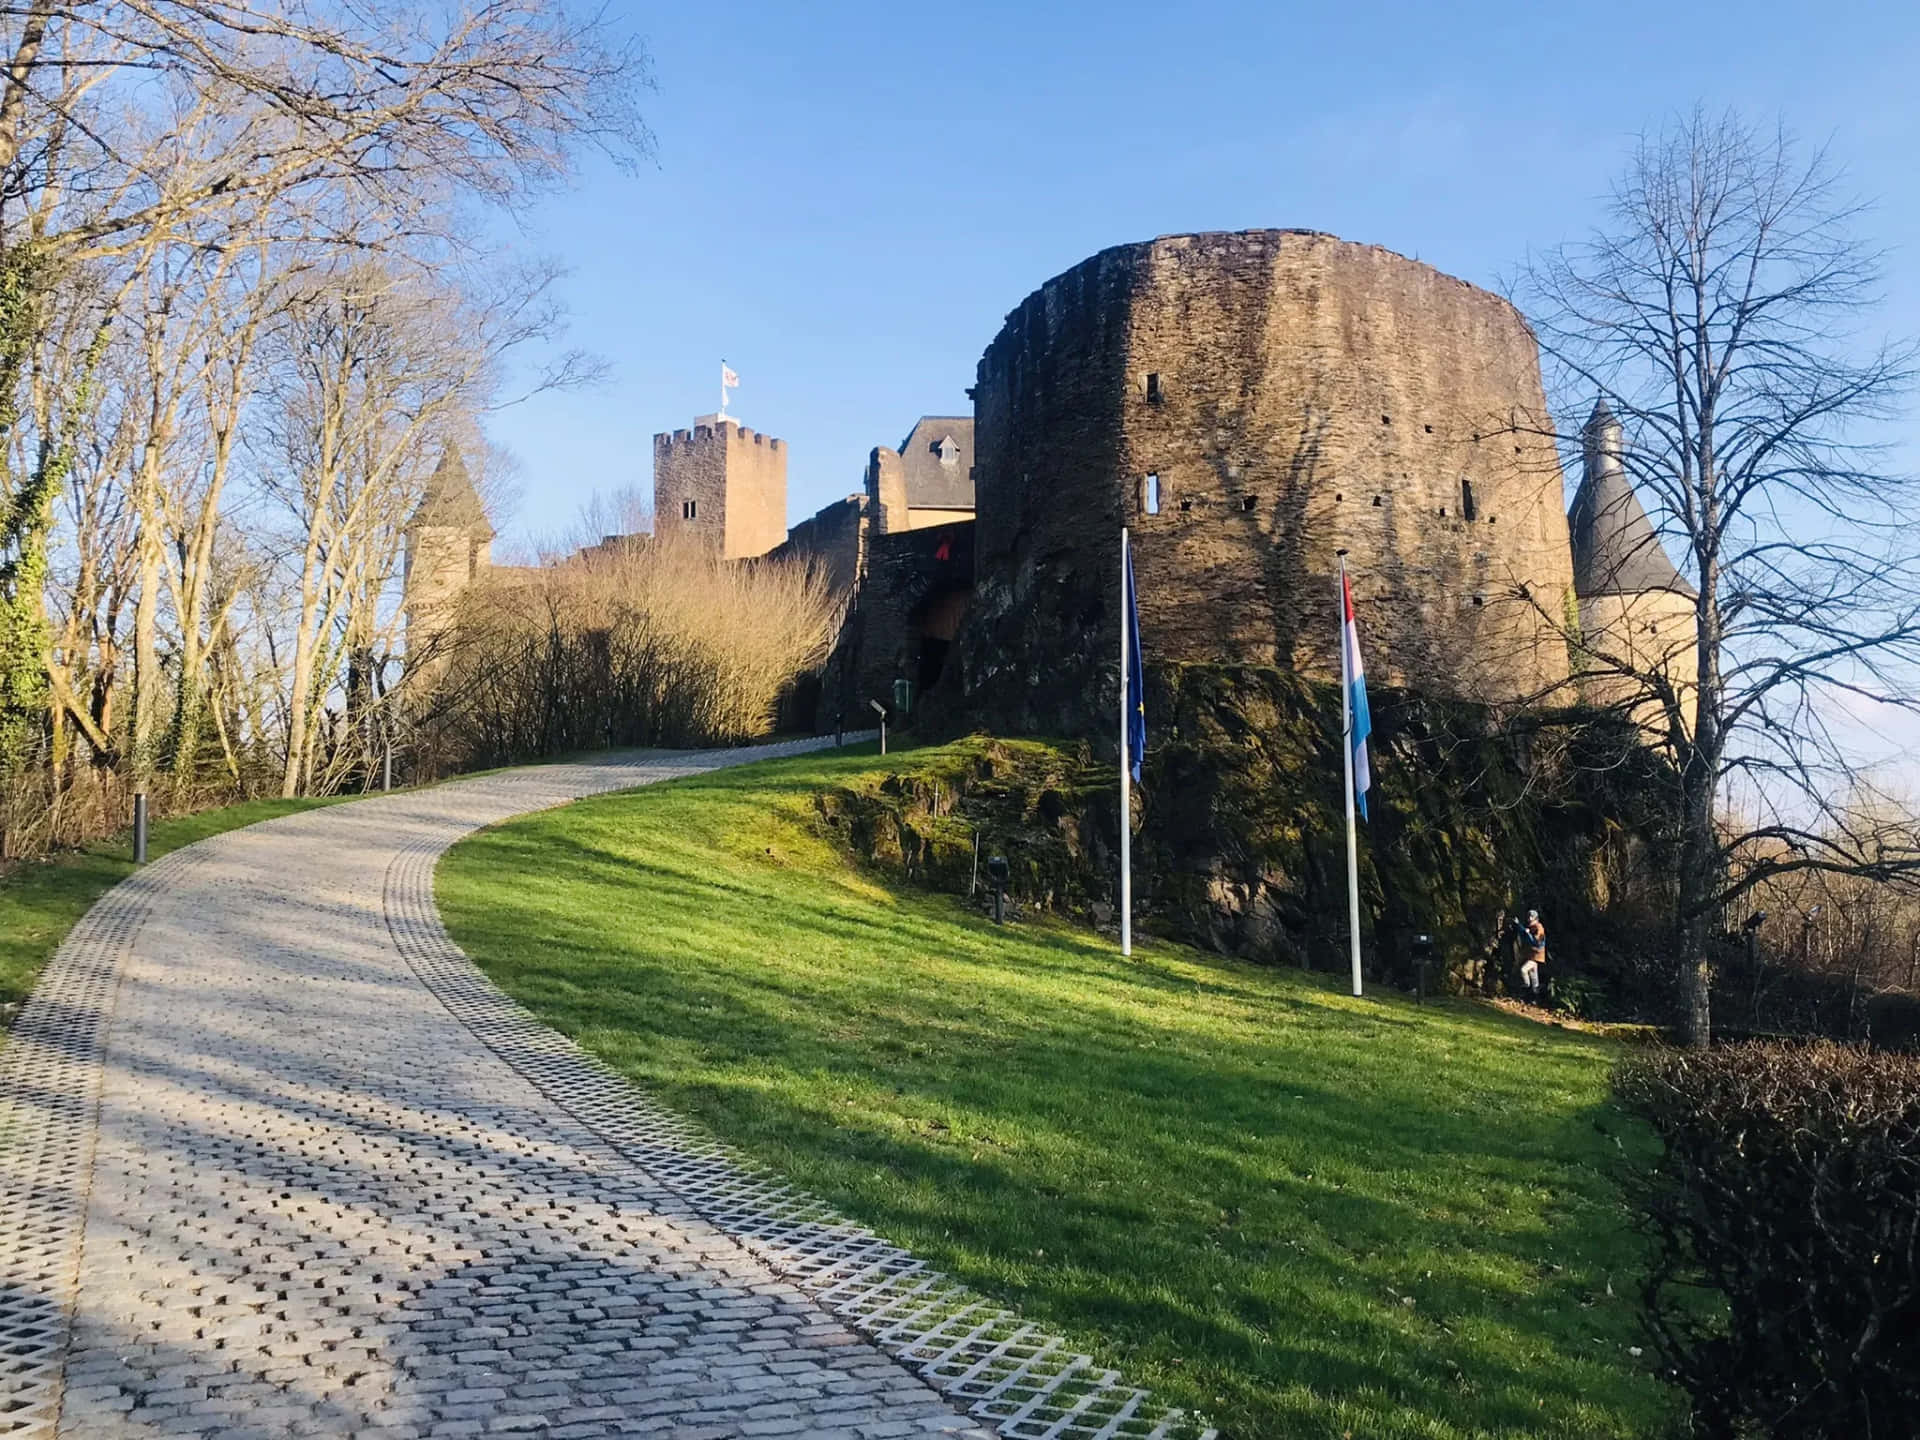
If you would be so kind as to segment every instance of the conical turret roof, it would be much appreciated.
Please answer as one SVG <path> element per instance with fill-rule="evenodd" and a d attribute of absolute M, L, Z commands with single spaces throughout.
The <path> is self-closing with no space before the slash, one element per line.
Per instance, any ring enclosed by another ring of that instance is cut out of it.
<path fill-rule="evenodd" d="M 449 528 L 481 533 L 490 540 L 495 533 L 457 447 L 449 445 L 427 483 L 421 501 L 408 522 L 408 528 Z"/>
<path fill-rule="evenodd" d="M 1696 593 L 1670 560 L 1646 512 L 1625 475 L 1619 458 L 1621 430 L 1604 399 L 1597 403 L 1584 431 L 1585 455 L 1583 477 L 1569 514 L 1575 587 L 1577 595 L 1631 594 L 1653 590 L 1667 590 L 1691 597 Z"/>

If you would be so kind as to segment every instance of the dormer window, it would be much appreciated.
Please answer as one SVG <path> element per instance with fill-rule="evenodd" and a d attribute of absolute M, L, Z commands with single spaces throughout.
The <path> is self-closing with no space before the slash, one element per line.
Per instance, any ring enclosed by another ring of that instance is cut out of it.
<path fill-rule="evenodd" d="M 956 465 L 960 458 L 960 448 L 951 435 L 946 435 L 931 444 L 930 448 L 943 465 Z"/>

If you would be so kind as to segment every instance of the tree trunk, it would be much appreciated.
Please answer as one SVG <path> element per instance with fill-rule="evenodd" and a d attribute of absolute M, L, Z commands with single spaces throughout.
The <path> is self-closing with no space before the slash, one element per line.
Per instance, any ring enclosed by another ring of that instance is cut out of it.
<path fill-rule="evenodd" d="M 310 538 L 302 576 L 300 609 L 296 634 L 293 673 L 288 695 L 289 713 L 288 745 L 281 792 L 282 798 L 293 798 L 300 793 L 310 732 L 315 652 L 317 641 L 314 629 L 320 602 L 317 579 L 319 540 L 317 530 Z"/>
<path fill-rule="evenodd" d="M 1686 1003 L 1685 1036 L 1690 1047 L 1705 1048 L 1711 1043 L 1711 969 L 1709 949 L 1718 912 L 1713 901 L 1719 892 L 1723 859 L 1716 827 L 1714 776 L 1717 764 L 1694 747 L 1682 776 L 1683 824 L 1676 937 L 1679 947 L 1680 980 Z"/>

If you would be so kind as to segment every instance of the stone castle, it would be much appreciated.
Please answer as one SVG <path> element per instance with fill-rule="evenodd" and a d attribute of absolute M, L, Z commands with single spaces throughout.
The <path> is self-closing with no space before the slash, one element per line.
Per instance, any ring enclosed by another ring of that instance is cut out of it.
<path fill-rule="evenodd" d="M 1601 654 L 1655 662 L 1680 684 L 1691 667 L 1691 593 L 1624 477 L 1619 424 L 1600 406 L 1588 423 L 1582 481 L 1569 515 L 1532 332 L 1509 302 L 1393 252 L 1303 230 L 1167 236 L 1103 251 L 1042 285 L 1010 314 L 978 364 L 972 416 L 922 416 L 898 448 L 872 449 L 861 490 L 786 528 L 786 444 L 717 414 L 654 437 L 655 533 L 704 536 L 728 558 L 791 557 L 817 563 L 850 600 L 845 629 L 821 680 L 815 724 L 858 723 L 873 698 L 907 711 L 927 704 L 975 723 L 1022 733 L 1101 734 L 1115 694 L 1119 528 L 1133 529 L 1147 662 L 1278 665 L 1321 680 L 1338 675 L 1335 570 L 1344 549 L 1372 679 L 1437 695 L 1512 706 L 1550 695 Z M 439 472 L 409 530 L 410 636 L 483 568 L 491 531 L 457 460 Z M 1618 699 L 1623 682 L 1594 675 L 1594 698 Z"/>

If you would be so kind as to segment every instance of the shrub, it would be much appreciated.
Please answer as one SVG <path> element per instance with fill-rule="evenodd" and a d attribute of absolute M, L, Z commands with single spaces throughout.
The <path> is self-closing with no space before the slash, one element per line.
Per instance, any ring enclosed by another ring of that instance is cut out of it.
<path fill-rule="evenodd" d="M 1592 1019 L 1604 1009 L 1607 997 L 1605 986 L 1597 979 L 1585 974 L 1553 978 L 1549 983 L 1554 1008 L 1575 1018 Z"/>
<path fill-rule="evenodd" d="M 690 541 L 641 541 L 538 570 L 502 572 L 467 594 L 434 673 L 437 710 L 427 728 L 428 769 L 466 769 L 609 745 L 693 746 L 741 743 L 770 731 L 782 694 L 825 657 L 839 618 L 839 601 L 818 569 L 793 560 L 724 561 L 715 548 Z"/>
<path fill-rule="evenodd" d="M 1920 1061 L 1819 1041 L 1806 1045 L 1746 1044 L 1703 1052 L 1663 1049 L 1629 1059 L 1615 1080 L 1621 1101 L 1651 1123 L 1666 1145 L 1660 1164 L 1630 1187 L 1656 1248 L 1642 1296 L 1656 1351 L 1694 1400 L 1696 1433 L 1719 1437 L 1911 1437 L 1920 1423 Z"/>

